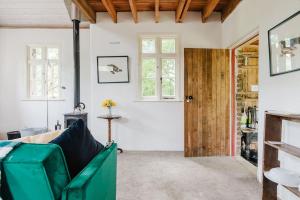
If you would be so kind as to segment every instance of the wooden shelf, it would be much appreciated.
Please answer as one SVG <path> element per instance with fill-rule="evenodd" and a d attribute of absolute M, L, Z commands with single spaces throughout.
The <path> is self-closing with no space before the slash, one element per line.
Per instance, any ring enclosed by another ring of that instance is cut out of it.
<path fill-rule="evenodd" d="M 266 112 L 266 114 L 274 116 L 279 117 L 284 120 L 292 121 L 296 121 L 300 122 L 300 116 L 299 114 L 283 113 L 278 113 L 274 111 L 268 111 L 270 112 Z"/>
<path fill-rule="evenodd" d="M 282 133 L 282 126 L 284 120 L 290 121 L 294 121 L 300 123 L 300 114 L 295 114 L 283 112 L 271 111 L 267 111 L 265 114 L 265 125 L 264 140 L 264 144 L 266 148 L 264 148 L 263 165 L 264 171 L 268 171 L 274 168 L 280 167 L 280 161 L 278 160 L 278 156 L 279 150 L 289 154 L 294 156 L 300 158 L 300 148 L 281 142 L 283 134 Z M 271 181 L 264 176 L 263 179 L 263 191 L 262 200 L 277 200 L 277 186 L 278 184 Z M 296 196 L 300 197 L 300 193 L 297 188 L 282 186 L 285 188 Z"/>
<path fill-rule="evenodd" d="M 239 52 L 238 53 L 238 54 L 245 55 L 253 55 L 253 54 L 257 55 L 259 53 L 256 51 L 241 51 Z"/>
<path fill-rule="evenodd" d="M 239 54 L 238 56 L 242 57 L 253 58 L 258 58 L 260 57 L 256 54 L 257 55 L 253 54 Z"/>
<path fill-rule="evenodd" d="M 272 141 L 265 141 L 265 144 L 282 151 L 297 157 L 300 158 L 300 148 L 284 143 L 281 142 L 281 143 L 276 142 L 276 143 Z"/>
<path fill-rule="evenodd" d="M 282 186 L 294 194 L 298 197 L 300 197 L 300 193 L 298 189 L 299 188 L 290 187 L 286 186 Z"/>
<path fill-rule="evenodd" d="M 255 97 L 256 98 L 251 98 L 247 97 L 249 98 L 244 98 L 245 101 L 256 101 L 259 100 Z"/>
<path fill-rule="evenodd" d="M 258 66 L 256 65 L 242 65 L 237 68 L 242 70 L 245 69 L 258 69 Z"/>
<path fill-rule="evenodd" d="M 294 194 L 298 197 L 300 197 L 300 192 L 297 187 L 290 187 L 282 185 L 281 186 Z M 268 178 L 266 176 L 263 177 Z"/>
<path fill-rule="evenodd" d="M 245 95 L 246 93 L 246 95 L 249 94 L 258 94 L 258 92 L 254 92 L 251 91 L 247 92 L 237 92 L 237 94 Z"/>

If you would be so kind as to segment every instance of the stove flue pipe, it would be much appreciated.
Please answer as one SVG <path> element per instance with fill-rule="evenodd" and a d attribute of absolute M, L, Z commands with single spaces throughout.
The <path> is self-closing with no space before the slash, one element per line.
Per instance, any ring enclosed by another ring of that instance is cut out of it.
<path fill-rule="evenodd" d="M 74 66 L 74 109 L 80 106 L 80 33 L 80 23 L 81 15 L 79 10 L 75 4 L 73 3 L 72 2 L 71 9 L 71 17 L 73 24 L 73 46 Z"/>

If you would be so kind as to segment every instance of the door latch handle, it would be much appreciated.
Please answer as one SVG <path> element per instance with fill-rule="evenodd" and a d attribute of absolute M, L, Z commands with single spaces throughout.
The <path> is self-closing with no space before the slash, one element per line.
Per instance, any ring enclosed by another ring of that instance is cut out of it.
<path fill-rule="evenodd" d="M 185 96 L 186 102 L 188 102 L 188 103 L 192 101 L 193 100 L 193 96 Z"/>

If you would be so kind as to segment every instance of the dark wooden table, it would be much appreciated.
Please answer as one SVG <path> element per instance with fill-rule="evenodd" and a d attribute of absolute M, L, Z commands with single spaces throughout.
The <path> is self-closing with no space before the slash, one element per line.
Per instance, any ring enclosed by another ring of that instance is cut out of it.
<path fill-rule="evenodd" d="M 101 115 L 96 118 L 105 119 L 106 119 L 108 123 L 108 143 L 111 143 L 112 142 L 111 135 L 111 121 L 115 119 L 119 119 L 122 117 L 119 115 Z M 121 152 L 119 153 L 123 153 L 123 150 L 120 148 L 117 149 Z"/>

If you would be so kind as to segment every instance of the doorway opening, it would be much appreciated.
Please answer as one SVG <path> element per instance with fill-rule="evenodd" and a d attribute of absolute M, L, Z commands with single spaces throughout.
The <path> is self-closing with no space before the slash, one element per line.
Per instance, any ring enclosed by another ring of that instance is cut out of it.
<path fill-rule="evenodd" d="M 232 147 L 232 155 L 240 156 L 256 166 L 258 157 L 257 152 L 257 139 L 258 131 L 257 133 L 258 123 L 257 114 L 258 108 L 259 86 L 258 78 L 259 66 L 259 37 L 257 35 L 232 50 L 232 99 Z"/>

